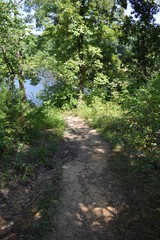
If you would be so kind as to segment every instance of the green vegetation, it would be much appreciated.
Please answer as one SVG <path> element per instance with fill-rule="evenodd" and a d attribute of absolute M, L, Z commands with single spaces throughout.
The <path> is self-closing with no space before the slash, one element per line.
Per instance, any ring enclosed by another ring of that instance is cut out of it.
<path fill-rule="evenodd" d="M 149 171 L 147 170 L 159 169 L 160 165 L 159 156 L 159 134 L 160 124 L 159 120 L 160 106 L 160 98 L 159 100 L 160 92 L 159 75 L 154 76 L 146 86 L 141 88 L 135 91 L 134 94 L 129 96 L 127 92 L 120 95 L 118 99 L 114 99 L 104 104 L 101 99 L 96 97 L 92 100 L 91 104 L 87 105 L 83 100 L 78 103 L 77 113 L 91 123 L 93 127 L 98 128 L 100 132 L 102 132 L 106 139 L 109 140 L 115 151 L 118 148 L 130 155 L 134 156 L 136 160 L 133 161 L 137 161 L 133 165 L 139 166 L 140 170 Z"/>
<path fill-rule="evenodd" d="M 144 204 L 154 210 L 156 220 L 159 209 L 159 202 L 155 199 L 159 197 L 158 189 L 159 185 L 158 174 L 160 167 L 160 73 L 160 50 L 159 46 L 160 26 L 155 20 L 155 14 L 159 13 L 160 5 L 158 1 L 142 0 L 112 0 L 108 1 L 98 0 L 63 0 L 55 1 L 45 0 L 6 1 L 0 0 L 0 150 L 1 154 L 0 159 L 1 163 L 0 170 L 0 186 L 4 186 L 12 183 L 16 179 L 25 182 L 33 175 L 37 166 L 52 168 L 54 164 L 52 158 L 58 146 L 58 141 L 63 135 L 64 123 L 59 114 L 59 110 L 69 110 L 85 118 L 91 125 L 99 130 L 110 144 L 115 154 L 115 158 L 113 162 L 114 167 L 128 183 L 132 184 L 143 191 L 145 198 L 141 199 Z M 56 81 L 48 83 L 38 97 L 43 101 L 42 106 L 37 106 L 26 98 L 24 83 L 29 79 L 33 85 L 37 84 L 45 71 L 50 71 Z M 30 24 L 33 20 L 37 27 L 42 31 L 39 35 L 32 33 Z M 133 9 L 131 16 L 126 16 L 124 11 L 127 7 L 129 1 Z M 19 88 L 14 87 L 16 79 L 19 83 Z M 150 196 L 151 188 L 153 197 Z M 151 214 L 147 213 L 150 219 Z"/>
<path fill-rule="evenodd" d="M 127 229 L 131 239 L 137 238 L 137 232 L 141 233 L 140 239 L 144 237 L 148 239 L 159 239 L 159 232 L 157 223 L 159 218 L 159 201 L 160 195 L 158 190 L 160 185 L 159 179 L 160 159 L 160 135 L 159 131 L 160 127 L 160 90 L 159 75 L 155 75 L 146 86 L 139 89 L 130 97 L 127 92 L 123 94 L 117 99 L 105 103 L 99 98 L 93 99 L 92 103 L 88 105 L 83 101 L 79 101 L 78 106 L 74 113 L 86 119 L 89 124 L 100 132 L 109 144 L 112 151 L 109 162 L 109 166 L 118 174 L 123 183 L 123 190 L 128 197 L 128 201 L 129 207 L 125 209 L 119 217 L 119 221 L 122 221 L 121 229 Z M 132 221 L 132 228 L 130 224 Z"/>
<path fill-rule="evenodd" d="M 55 146 L 59 138 L 63 135 L 64 127 L 64 123 L 61 119 L 57 110 L 48 106 L 38 106 L 40 107 L 31 106 L 30 103 L 24 102 L 21 101 L 21 93 L 16 89 L 11 92 L 3 85 L 0 91 L 1 96 L 0 105 L 0 116 L 1 120 L 0 131 L 0 138 L 1 160 L 2 161 L 1 168 L 3 178 L 11 178 L 18 175 L 22 177 L 25 181 L 28 175 L 32 174 L 36 162 L 47 165 L 47 157 L 51 154 L 50 151 L 55 151 Z M 39 143 L 39 146 L 35 147 L 37 144 L 38 139 L 41 139 L 43 132 L 48 130 L 46 129 L 52 129 L 53 133 L 50 139 L 51 149 L 45 147 Z M 2 181 L 2 185 L 4 185 L 4 181 Z"/>

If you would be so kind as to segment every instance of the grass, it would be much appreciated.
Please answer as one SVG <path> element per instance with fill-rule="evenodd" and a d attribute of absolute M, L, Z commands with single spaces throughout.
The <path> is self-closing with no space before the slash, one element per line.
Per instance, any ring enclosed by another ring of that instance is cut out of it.
<path fill-rule="evenodd" d="M 38 239 L 42 240 L 52 232 L 53 232 L 53 226 L 52 219 L 54 215 L 56 209 L 56 205 L 58 200 L 59 187 L 58 183 L 59 177 L 61 174 L 61 166 L 57 159 L 54 157 L 58 147 L 59 141 L 63 135 L 65 125 L 64 122 L 60 116 L 58 110 L 52 109 L 49 106 L 49 109 L 45 109 L 46 113 L 45 126 L 48 129 L 41 131 L 41 139 L 37 147 L 37 142 L 30 148 L 29 155 L 30 159 L 36 163 L 45 167 L 53 170 L 52 176 L 47 176 L 49 179 L 46 186 L 41 190 L 39 195 L 37 199 L 32 207 L 32 211 L 35 217 L 30 228 L 26 232 L 24 239 L 29 239 L 34 240 Z"/>
<path fill-rule="evenodd" d="M 15 202 L 15 198 L 20 191 L 22 192 L 13 208 L 4 213 L 4 219 L 10 219 L 15 222 L 14 229 L 11 229 L 12 233 L 17 235 L 18 237 L 20 233 L 24 238 L 22 239 L 43 239 L 52 229 L 51 218 L 54 213 L 58 195 L 58 179 L 61 172 L 61 166 L 56 157 L 56 153 L 64 132 L 65 124 L 57 109 L 50 107 L 46 107 L 42 109 L 38 109 L 28 117 L 27 121 L 29 121 L 28 127 L 29 129 L 28 134 L 23 140 L 19 141 L 14 151 L 12 150 L 3 153 L 0 169 L 0 179 L 1 189 L 6 188 L 10 191 L 9 199 L 7 199 L 10 203 Z M 23 190 L 27 188 L 29 189 L 29 193 L 27 196 Z M 19 206 L 20 212 L 17 213 L 17 209 L 16 206 Z M 7 232 L 8 236 L 11 232 Z"/>
<path fill-rule="evenodd" d="M 123 184 L 124 188 L 124 193 L 127 197 L 127 201 L 128 206 L 124 207 L 124 209 L 117 217 L 117 224 L 121 224 L 121 228 L 125 230 L 125 237 L 122 233 L 122 238 L 127 237 L 127 239 L 160 239 L 160 232 L 158 224 L 160 215 L 159 207 L 160 201 L 159 203 L 160 195 L 159 190 L 160 184 L 159 180 L 158 167 L 156 157 L 158 158 L 158 152 L 156 152 L 157 155 L 153 155 L 148 146 L 144 148 L 143 145 L 143 141 L 145 136 L 147 137 L 148 132 L 143 132 L 142 129 L 144 123 L 139 123 L 139 125 L 135 127 L 136 119 L 131 118 L 126 108 L 125 109 L 120 105 L 115 102 L 102 103 L 99 99 L 96 99 L 89 107 L 82 101 L 79 103 L 78 108 L 74 113 L 82 117 L 93 127 L 99 131 L 109 144 L 112 151 L 112 156 L 109 161 L 109 165 L 112 171 L 116 172 Z"/>
<path fill-rule="evenodd" d="M 47 107 L 33 110 L 27 117 L 26 121 L 28 122 L 27 127 L 25 131 L 23 139 L 18 141 L 14 147 L 9 150 L 4 152 L 1 159 L 2 163 L 0 169 L 0 173 L 2 181 L 1 182 L 1 186 L 4 187 L 5 185 L 10 183 L 11 179 L 13 180 L 18 177 L 19 180 L 25 181 L 28 177 L 32 175 L 36 166 L 42 166 L 48 167 L 52 165 L 51 159 L 56 151 L 59 141 L 62 138 L 65 126 L 64 122 L 60 116 L 59 112 L 56 108 Z"/>
<path fill-rule="evenodd" d="M 47 183 L 47 187 L 42 190 L 38 199 L 32 207 L 32 211 L 34 214 L 34 221 L 32 222 L 32 226 L 28 229 L 24 237 L 24 239 L 37 240 L 37 239 L 42 240 L 44 239 L 52 233 L 54 229 L 53 228 L 53 222 L 52 224 L 53 217 L 55 213 L 58 200 L 59 190 L 59 186 L 58 181 L 61 174 L 61 170 L 60 166 L 57 165 L 55 169 L 53 178 Z"/>

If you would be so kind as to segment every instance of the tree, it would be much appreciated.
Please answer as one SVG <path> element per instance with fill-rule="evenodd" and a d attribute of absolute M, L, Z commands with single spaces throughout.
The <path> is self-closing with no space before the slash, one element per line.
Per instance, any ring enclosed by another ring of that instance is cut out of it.
<path fill-rule="evenodd" d="M 155 15 L 159 10 L 159 6 L 156 1 L 146 0 L 130 0 L 131 5 L 133 9 L 131 17 L 126 16 L 124 20 L 124 24 L 122 28 L 123 33 L 121 37 L 121 41 L 127 48 L 126 54 L 123 59 L 124 64 L 128 67 L 136 78 L 137 84 L 140 85 L 147 82 L 147 78 L 149 78 L 154 71 L 158 70 L 157 60 L 160 56 L 160 53 L 158 43 L 159 39 L 160 27 L 155 22 Z"/>
<path fill-rule="evenodd" d="M 93 0 L 89 1 L 83 0 L 74 0 L 44 1 L 31 1 L 25 1 L 28 6 L 34 8 L 38 26 L 43 25 L 44 31 L 42 36 L 41 47 L 43 55 L 47 50 L 49 54 L 48 58 L 49 62 L 48 66 L 52 70 L 57 81 L 64 81 L 70 88 L 72 92 L 76 87 L 78 93 L 83 92 L 87 87 L 87 90 L 96 93 L 97 89 L 101 89 L 99 94 L 105 96 L 110 92 L 111 84 L 109 83 L 113 82 L 114 76 L 118 69 L 119 64 L 116 49 L 116 26 L 113 22 L 113 15 L 114 1 L 99 1 Z"/>
<path fill-rule="evenodd" d="M 0 75 L 0 79 L 6 79 L 7 82 L 11 91 L 14 89 L 14 82 L 16 78 L 18 79 L 21 92 L 22 92 L 22 100 L 26 100 L 25 88 L 24 87 L 24 82 L 29 75 L 33 75 L 34 69 L 33 71 L 32 63 L 29 51 L 30 45 L 32 45 L 33 40 L 31 36 L 26 32 L 26 26 L 23 21 L 20 15 L 19 10 L 19 5 L 15 1 L 0 2 L 0 14 L 1 12 L 0 19 L 0 64 L 1 62 L 0 70 L 1 68 Z M 29 44 L 28 46 L 28 42 L 30 42 Z"/>

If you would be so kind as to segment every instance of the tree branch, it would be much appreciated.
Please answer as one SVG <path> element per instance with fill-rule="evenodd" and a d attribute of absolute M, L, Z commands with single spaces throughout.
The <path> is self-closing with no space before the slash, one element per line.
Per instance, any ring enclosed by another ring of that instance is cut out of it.
<path fill-rule="evenodd" d="M 15 72 L 7 57 L 5 49 L 5 47 L 1 47 L 2 52 L 5 63 L 8 68 L 10 74 L 15 74 Z"/>

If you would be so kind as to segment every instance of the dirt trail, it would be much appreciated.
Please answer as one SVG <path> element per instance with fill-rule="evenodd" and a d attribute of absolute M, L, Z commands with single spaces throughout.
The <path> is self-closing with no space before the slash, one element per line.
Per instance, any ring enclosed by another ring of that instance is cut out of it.
<path fill-rule="evenodd" d="M 114 223 L 118 212 L 121 211 L 125 202 L 124 198 L 120 192 L 120 183 L 118 183 L 113 172 L 108 168 L 109 150 L 107 144 L 103 141 L 98 133 L 94 130 L 88 127 L 86 123 L 78 117 L 68 116 L 70 117 L 65 117 L 68 127 L 68 131 L 65 135 L 65 147 L 62 154 L 64 159 L 62 178 L 60 182 L 61 189 L 60 198 L 58 209 L 53 221 L 54 225 L 54 233 L 46 239 L 49 240 L 107 240 L 118 239 L 118 227 Z"/>

